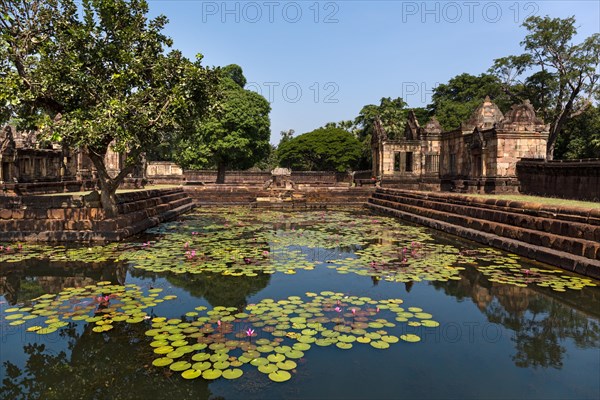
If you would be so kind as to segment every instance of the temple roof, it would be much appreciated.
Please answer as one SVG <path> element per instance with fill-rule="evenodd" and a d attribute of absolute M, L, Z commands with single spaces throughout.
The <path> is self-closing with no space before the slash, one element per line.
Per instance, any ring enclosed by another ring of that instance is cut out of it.
<path fill-rule="evenodd" d="M 413 110 L 409 110 L 405 131 L 405 139 L 410 140 L 418 140 L 420 135 L 421 131 L 416 115 Z"/>
<path fill-rule="evenodd" d="M 499 129 L 507 131 L 520 131 L 541 132 L 548 131 L 548 126 L 544 122 L 544 121 L 537 117 L 533 106 L 528 99 L 522 103 L 513 105 L 498 126 Z"/>
<path fill-rule="evenodd" d="M 466 131 L 471 131 L 476 128 L 480 130 L 485 130 L 490 129 L 496 126 L 496 124 L 503 120 L 504 117 L 501 111 L 496 104 L 492 102 L 488 95 L 483 102 L 473 113 L 467 122 L 461 123 L 461 130 Z"/>
<path fill-rule="evenodd" d="M 424 128 L 424 133 L 427 134 L 441 134 L 443 130 L 442 126 L 441 125 L 435 116 L 432 116 L 426 124 Z"/>

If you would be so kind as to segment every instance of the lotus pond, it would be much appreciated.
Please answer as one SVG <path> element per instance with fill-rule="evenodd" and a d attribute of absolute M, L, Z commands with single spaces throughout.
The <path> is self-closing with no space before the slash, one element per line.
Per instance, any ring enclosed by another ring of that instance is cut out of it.
<path fill-rule="evenodd" d="M 87 247 L 70 247 L 0 242 L 0 398 L 53 399 L 87 398 L 116 399 L 234 399 L 327 398 L 351 399 L 446 398 L 600 398 L 600 283 L 513 255 L 359 209 L 294 212 L 240 208 L 199 208 L 175 222 L 162 224 L 131 242 Z"/>

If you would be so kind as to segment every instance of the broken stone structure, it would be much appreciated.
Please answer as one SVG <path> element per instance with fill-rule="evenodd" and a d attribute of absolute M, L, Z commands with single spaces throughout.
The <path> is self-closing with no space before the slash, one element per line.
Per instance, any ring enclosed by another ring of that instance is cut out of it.
<path fill-rule="evenodd" d="M 536 116 L 534 109 L 529 100 L 514 106 L 504 115 L 488 96 L 484 101 L 473 113 L 469 119 L 456 129 L 444 132 L 434 116 L 424 127 L 420 127 L 414 113 L 410 111 L 403 139 L 389 141 L 378 123 L 372 140 L 373 170 L 383 185 L 413 189 L 429 190 L 436 189 L 470 192 L 509 192 L 518 190 L 516 163 L 523 158 L 544 159 L 548 134 L 548 126 Z"/>
<path fill-rule="evenodd" d="M 0 132 L 0 183 L 35 182 L 43 182 L 59 180 L 64 173 L 64 156 L 61 148 L 53 146 L 41 146 L 38 142 L 35 132 L 31 131 L 24 131 L 18 132 L 10 126 L 5 126 Z"/>
<path fill-rule="evenodd" d="M 0 132 L 0 184 L 40 183 L 49 182 L 58 182 L 70 180 L 77 181 L 84 181 L 95 180 L 97 176 L 96 170 L 90 158 L 81 150 L 72 151 L 64 148 L 59 144 L 54 143 L 46 144 L 39 142 L 36 131 L 18 131 L 10 125 L 5 125 Z M 104 159 L 110 176 L 116 176 L 125 164 L 125 155 L 114 152 L 110 147 Z M 133 173 L 133 177 L 144 177 L 145 168 L 139 168 Z"/>

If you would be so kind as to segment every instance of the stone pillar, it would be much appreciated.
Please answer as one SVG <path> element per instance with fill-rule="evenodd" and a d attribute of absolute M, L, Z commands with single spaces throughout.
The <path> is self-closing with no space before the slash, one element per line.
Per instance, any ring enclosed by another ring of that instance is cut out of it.
<path fill-rule="evenodd" d="M 483 177 L 487 177 L 487 151 L 486 149 L 482 149 L 481 156 L 481 161 L 482 165 L 481 170 L 481 176 Z"/>

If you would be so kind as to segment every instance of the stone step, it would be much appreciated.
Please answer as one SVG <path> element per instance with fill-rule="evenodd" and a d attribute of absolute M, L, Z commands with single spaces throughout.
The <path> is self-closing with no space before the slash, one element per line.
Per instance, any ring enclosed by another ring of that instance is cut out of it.
<path fill-rule="evenodd" d="M 100 218 L 94 219 L 90 218 L 92 211 L 96 211 L 95 216 L 101 214 L 101 210 L 94 208 L 65 208 L 50 210 L 45 218 L 33 219 L 6 219 L 0 220 L 0 241 L 37 241 L 62 242 L 77 241 L 84 242 L 121 240 L 190 210 L 194 207 L 193 200 L 180 188 L 175 189 L 153 190 L 142 192 L 130 192 L 120 195 L 120 208 L 125 211 L 115 218 L 107 219 Z"/>
<path fill-rule="evenodd" d="M 432 205 L 428 207 L 421 207 L 413 205 L 375 198 L 370 198 L 369 203 L 400 210 L 407 213 L 411 213 L 473 229 L 520 241 L 527 243 L 573 254 L 577 256 L 586 257 L 592 259 L 600 259 L 600 243 L 581 239 L 568 238 L 541 231 L 516 227 L 509 225 L 462 215 L 440 211 Z"/>
<path fill-rule="evenodd" d="M 452 214 L 458 214 L 477 219 L 481 219 L 490 221 L 519 227 L 547 232 L 557 235 L 574 238 L 600 242 L 600 226 L 596 226 L 579 222 L 571 222 L 553 218 L 539 217 L 532 216 L 520 213 L 515 209 L 510 209 L 510 211 L 504 211 L 482 207 L 472 206 L 467 203 L 463 204 L 449 203 L 440 201 L 436 198 L 431 199 L 426 197 L 410 194 L 391 194 L 383 192 L 376 192 L 372 197 L 412 205 L 424 208 L 432 208 Z"/>
<path fill-rule="evenodd" d="M 399 189 L 378 188 L 376 192 L 402 196 L 426 199 L 447 203 L 467 205 L 474 207 L 504 211 L 517 212 L 521 214 L 538 217 L 549 218 L 564 221 L 577 222 L 600 226 L 600 208 L 593 209 L 550 205 L 531 202 L 524 202 L 493 198 L 488 198 L 457 194 L 403 190 Z"/>
<path fill-rule="evenodd" d="M 474 229 L 461 226 L 450 222 L 389 207 L 369 202 L 368 207 L 375 211 L 388 215 L 392 215 L 408 221 L 442 231 L 471 240 L 517 254 L 524 257 L 560 267 L 567 270 L 598 279 L 600 279 L 600 261 L 574 255 L 569 253 L 527 243 L 521 241 Z"/>
<path fill-rule="evenodd" d="M 171 193 L 146 199 L 142 199 L 135 201 L 124 203 L 118 204 L 119 212 L 125 214 L 166 203 L 183 198 L 187 198 L 186 194 L 182 190 L 175 192 Z"/>

